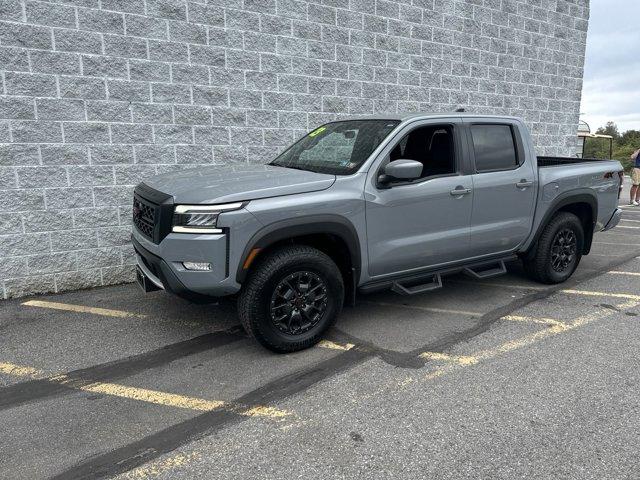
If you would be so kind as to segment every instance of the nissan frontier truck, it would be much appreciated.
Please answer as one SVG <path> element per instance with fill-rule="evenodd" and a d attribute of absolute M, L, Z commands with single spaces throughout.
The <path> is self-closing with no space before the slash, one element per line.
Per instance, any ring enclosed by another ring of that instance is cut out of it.
<path fill-rule="evenodd" d="M 439 114 L 383 115 L 330 122 L 314 129 L 265 165 L 210 166 L 158 175 L 138 184 L 134 192 L 132 241 L 137 256 L 137 279 L 145 291 L 161 289 L 196 302 L 210 302 L 222 296 L 237 296 L 238 317 L 248 334 L 275 352 L 290 352 L 313 346 L 336 321 L 344 304 L 354 302 L 356 294 L 388 289 L 403 295 L 421 294 L 442 287 L 441 276 L 462 271 L 478 279 L 506 273 L 505 262 L 519 259 L 532 279 L 545 284 L 564 282 L 574 273 L 583 255 L 589 254 L 594 233 L 615 227 L 622 215 L 617 203 L 623 169 L 618 161 L 536 156 L 527 126 L 518 118 L 457 113 Z"/>

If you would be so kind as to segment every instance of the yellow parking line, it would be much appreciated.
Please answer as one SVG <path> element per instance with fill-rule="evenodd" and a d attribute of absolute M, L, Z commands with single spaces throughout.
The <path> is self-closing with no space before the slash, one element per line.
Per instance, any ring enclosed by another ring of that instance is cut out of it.
<path fill-rule="evenodd" d="M 352 343 L 340 344 L 336 343 L 328 340 L 321 340 L 317 345 L 318 347 L 328 349 L 346 351 L 351 349 L 356 346 Z"/>
<path fill-rule="evenodd" d="M 640 273 L 636 272 L 615 271 L 609 271 L 608 274 L 621 275 L 636 276 L 640 276 Z"/>
<path fill-rule="evenodd" d="M 109 383 L 98 382 L 93 384 L 78 387 L 79 390 L 135 400 L 161 405 L 185 409 L 200 411 L 209 411 L 219 409 L 226 405 L 224 401 L 212 401 L 191 397 L 152 390 Z"/>
<path fill-rule="evenodd" d="M 160 405 L 198 411 L 210 411 L 220 409 L 230 411 L 244 416 L 257 417 L 280 418 L 290 415 L 290 412 L 272 407 L 259 405 L 255 406 L 239 405 L 229 402 L 217 400 L 209 400 L 148 389 L 103 382 L 97 382 L 85 385 L 81 384 L 77 380 L 62 374 L 46 377 L 43 371 L 27 366 L 18 365 L 6 362 L 0 362 L 0 373 L 16 377 L 42 378 L 48 382 L 63 385 L 76 390 L 95 393 Z"/>
<path fill-rule="evenodd" d="M 482 316 L 484 313 L 477 312 L 460 310 L 450 309 L 446 309 L 408 305 L 394 303 L 388 302 L 384 302 L 362 301 L 364 303 L 374 305 L 411 309 L 433 313 L 439 313 L 459 315 L 478 316 Z"/>
<path fill-rule="evenodd" d="M 569 289 L 565 290 L 560 290 L 561 293 L 576 295 L 603 297 L 620 298 L 632 300 L 636 301 L 640 301 L 640 295 L 636 295 L 624 293 L 613 293 L 593 291 L 586 291 L 578 290 Z"/>
<path fill-rule="evenodd" d="M 450 362 L 461 365 L 471 365 L 477 363 L 478 361 L 475 357 L 471 356 L 450 355 L 445 353 L 435 352 L 424 352 L 419 355 L 422 359 L 432 360 Z"/>
<path fill-rule="evenodd" d="M 526 316 L 510 315 L 506 315 L 508 316 L 501 317 L 501 319 L 511 321 L 523 322 L 528 323 L 535 323 L 540 324 L 551 325 L 566 326 L 565 323 L 555 319 L 544 317 L 534 317 Z"/>
<path fill-rule="evenodd" d="M 578 318 L 572 322 L 567 324 L 560 323 L 554 324 L 547 328 L 504 343 L 495 347 L 477 352 L 471 355 L 463 356 L 467 361 L 463 363 L 453 361 L 438 367 L 426 375 L 424 379 L 432 380 L 442 376 L 447 373 L 467 366 L 476 364 L 488 359 L 531 345 L 542 339 L 572 330 L 586 325 L 595 321 L 600 320 L 613 314 L 607 310 L 600 310 Z M 626 309 L 638 306 L 640 301 L 636 300 L 627 302 L 619 306 L 620 309 Z"/>
<path fill-rule="evenodd" d="M 187 453 L 179 453 L 162 460 L 154 461 L 136 468 L 125 473 L 121 477 L 122 479 L 139 480 L 158 476 L 166 472 L 179 467 L 196 460 L 200 459 L 202 455 L 197 451 Z"/>
<path fill-rule="evenodd" d="M 0 362 L 0 373 L 10 376 L 19 377 L 28 377 L 34 379 L 40 378 L 46 375 L 43 371 L 30 367 L 26 366 L 22 366 L 7 362 Z"/>
<path fill-rule="evenodd" d="M 145 318 L 146 315 L 132 313 L 125 311 L 78 305 L 38 300 L 31 300 L 22 303 L 22 305 L 42 308 L 46 308 L 67 311 L 82 313 L 88 313 L 98 315 L 124 318 L 128 317 L 137 318 Z"/>

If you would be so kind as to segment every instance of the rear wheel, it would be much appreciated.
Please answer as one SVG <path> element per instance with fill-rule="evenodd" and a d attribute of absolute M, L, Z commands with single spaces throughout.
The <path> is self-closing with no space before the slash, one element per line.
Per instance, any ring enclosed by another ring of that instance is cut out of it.
<path fill-rule="evenodd" d="M 333 261 L 325 254 L 314 248 L 302 245 L 293 245 L 278 249 L 268 254 L 259 262 L 251 273 L 238 298 L 238 314 L 246 331 L 268 349 L 283 353 L 305 349 L 317 343 L 327 329 L 334 324 L 341 310 L 344 297 L 344 286 L 340 271 Z"/>
<path fill-rule="evenodd" d="M 523 259 L 524 270 L 535 280 L 547 284 L 554 284 L 564 282 L 573 274 L 581 259 L 584 242 L 584 233 L 582 225 L 577 216 L 568 212 L 560 212 L 546 226 L 535 247 L 533 255 Z"/>

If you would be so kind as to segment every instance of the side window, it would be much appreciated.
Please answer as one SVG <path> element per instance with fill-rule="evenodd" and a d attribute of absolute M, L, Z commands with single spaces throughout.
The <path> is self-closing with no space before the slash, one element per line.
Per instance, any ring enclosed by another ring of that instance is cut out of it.
<path fill-rule="evenodd" d="M 402 138 L 390 153 L 390 161 L 401 159 L 410 159 L 423 163 L 422 178 L 434 176 L 456 174 L 456 168 L 453 129 L 450 125 L 438 126 L 430 125 L 413 130 Z"/>
<path fill-rule="evenodd" d="M 519 165 L 514 140 L 513 133 L 511 127 L 507 125 L 479 125 L 471 125 L 471 130 L 475 156 L 476 170 L 479 172 L 514 169 Z"/>

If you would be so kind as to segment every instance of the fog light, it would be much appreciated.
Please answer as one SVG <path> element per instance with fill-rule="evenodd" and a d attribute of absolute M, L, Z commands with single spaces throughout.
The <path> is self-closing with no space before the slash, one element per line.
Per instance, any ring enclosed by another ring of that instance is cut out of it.
<path fill-rule="evenodd" d="M 210 263 L 194 262 L 183 262 L 183 264 L 184 268 L 188 270 L 203 271 L 210 271 L 212 267 Z"/>

